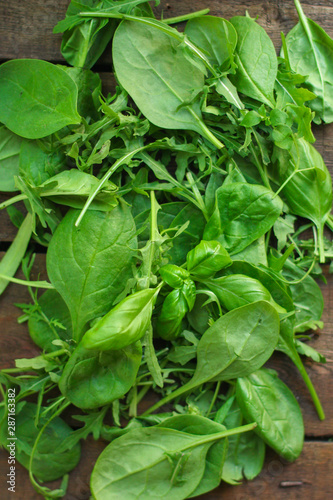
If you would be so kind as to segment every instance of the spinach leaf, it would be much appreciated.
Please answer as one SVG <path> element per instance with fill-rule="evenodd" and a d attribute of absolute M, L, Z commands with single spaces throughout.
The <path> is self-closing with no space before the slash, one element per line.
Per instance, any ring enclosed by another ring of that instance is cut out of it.
<path fill-rule="evenodd" d="M 228 448 L 221 476 L 223 481 L 234 485 L 238 484 L 245 478 L 248 480 L 254 479 L 261 471 L 263 466 L 265 455 L 265 445 L 261 438 L 256 435 L 253 430 L 247 433 L 235 435 L 228 438 Z M 244 419 L 237 401 L 234 399 L 226 418 L 222 421 L 228 430 L 242 425 Z"/>
<path fill-rule="evenodd" d="M 248 421 L 255 421 L 257 424 L 255 431 L 263 440 L 281 456 L 290 461 L 294 461 L 302 451 L 304 438 L 304 425 L 301 411 L 297 401 L 290 390 L 277 376 L 276 372 L 265 369 L 261 369 L 247 377 L 238 379 L 236 385 L 236 398 L 243 414 Z"/>
<path fill-rule="evenodd" d="M 320 262 L 325 262 L 323 232 L 325 223 L 331 211 L 332 205 L 332 181 L 329 173 L 321 155 L 312 145 L 302 138 L 294 139 L 293 144 L 289 152 L 275 147 L 273 158 L 275 162 L 275 167 L 273 171 L 274 178 L 281 186 L 285 183 L 281 193 L 293 214 L 310 219 L 316 225 L 318 232 L 318 239 L 320 258 Z"/>
<path fill-rule="evenodd" d="M 264 186 L 242 182 L 236 182 L 225 185 L 222 185 L 216 192 L 216 207 L 214 212 L 207 224 L 204 233 L 204 240 L 218 240 L 230 254 L 238 253 L 267 232 L 273 225 L 282 211 L 282 202 L 280 198 Z"/>
<path fill-rule="evenodd" d="M 92 409 L 107 405 L 113 401 L 123 397 L 130 389 L 134 383 L 141 362 L 142 352 L 141 342 L 137 342 L 122 349 L 101 352 L 97 350 L 86 350 L 80 343 L 76 348 L 66 364 L 59 383 L 60 390 L 64 396 L 76 406 L 82 409 Z"/>
<path fill-rule="evenodd" d="M 2 96 L 0 104 L 0 119 L 11 131 L 24 138 L 33 139 L 45 137 L 59 130 L 67 125 L 80 123 L 81 119 L 77 112 L 76 106 L 77 100 L 77 87 L 73 81 L 63 69 L 48 62 L 40 60 L 21 59 L 9 61 L 0 66 L 0 92 Z"/>
<path fill-rule="evenodd" d="M 30 186 L 38 186 L 65 169 L 66 163 L 66 158 L 62 151 L 56 150 L 51 152 L 46 149 L 46 145 L 40 143 L 41 141 L 23 141 L 21 147 L 19 162 L 19 174 Z"/>
<path fill-rule="evenodd" d="M 102 88 L 102 83 L 99 75 L 89 70 L 78 67 L 72 68 L 63 66 L 63 68 L 76 84 L 78 89 L 78 93 L 77 108 L 80 115 L 86 118 L 90 117 L 97 120 L 99 116 L 98 110 L 101 104 L 99 100 Z"/>
<path fill-rule="evenodd" d="M 127 281 L 132 275 L 131 263 L 135 252 L 136 242 L 134 222 L 129 209 L 125 204 L 121 203 L 110 212 L 88 211 L 85 215 L 78 229 L 74 224 L 79 214 L 78 210 L 70 210 L 59 225 L 51 241 L 47 254 L 47 267 L 49 278 L 66 303 L 71 313 L 73 325 L 73 336 L 78 341 L 84 332 L 89 321 L 108 312 L 117 296 L 124 290 Z"/>
<path fill-rule="evenodd" d="M 204 16 L 198 18 L 192 19 L 188 21 L 185 28 L 185 32 L 192 41 L 206 53 L 211 65 L 217 65 L 226 68 L 229 63 L 233 61 L 233 56 L 237 43 L 237 34 L 235 29 L 231 23 L 223 18 L 211 16 Z"/>
<path fill-rule="evenodd" d="M 22 138 L 14 134 L 3 125 L 0 128 L 0 190 L 7 192 L 16 191 L 14 176 L 18 175 L 19 171 L 19 158 L 22 141 Z"/>
<path fill-rule="evenodd" d="M 221 478 L 221 474 L 227 449 L 228 447 L 229 439 L 235 436 L 231 436 L 230 438 L 219 441 L 211 446 L 206 456 L 206 465 L 203 477 L 195 490 L 191 493 L 190 498 L 203 494 L 215 488 L 220 484 Z M 158 427 L 169 428 L 195 435 L 200 435 L 211 434 L 223 431 L 225 427 L 207 418 L 197 415 L 176 415 L 178 416 L 171 417 L 158 424 Z"/>
<path fill-rule="evenodd" d="M 236 30 L 238 36 L 238 40 L 236 49 L 235 60 L 237 67 L 235 75 L 230 75 L 231 80 L 240 92 L 265 104 L 272 108 L 275 106 L 273 92 L 275 82 L 277 74 L 277 59 L 275 50 L 272 42 L 264 29 L 249 17 L 235 16 L 230 21 Z"/>
<path fill-rule="evenodd" d="M 67 341 L 72 338 L 72 324 L 69 311 L 65 303 L 57 291 L 53 290 L 47 290 L 38 300 L 38 308 L 30 314 L 28 324 L 30 337 L 40 348 L 48 352 L 52 352 L 60 348 L 52 343 L 53 340 L 62 340 Z"/>
<path fill-rule="evenodd" d="M 127 498 L 138 497 L 171 500 L 182 500 L 189 497 L 197 488 L 204 476 L 206 468 L 206 457 L 213 443 L 234 432 L 239 432 L 240 429 L 210 433 L 203 435 L 196 435 L 170 428 L 153 427 L 133 430 L 111 442 L 98 458 L 92 474 L 91 485 L 93 496 L 98 500 L 109 498 Z M 121 462 L 126 464 L 126 468 L 117 466 Z"/>
<path fill-rule="evenodd" d="M 76 467 L 80 459 L 80 447 L 79 443 L 75 444 L 71 449 L 63 451 L 58 451 L 62 441 L 70 435 L 72 430 L 60 417 L 56 417 L 48 425 L 42 435 L 35 451 L 32 466 L 32 473 L 41 481 L 52 481 L 61 477 L 69 472 Z M 48 420 L 44 417 L 40 417 L 38 428 L 35 423 L 36 413 L 38 408 L 36 404 L 29 402 L 19 403 L 16 414 L 16 458 L 24 467 L 29 468 L 30 457 L 36 439 L 40 429 Z M 8 442 L 7 439 L 1 445 L 6 446 Z M 41 410 L 46 409 L 42 407 Z"/>
<path fill-rule="evenodd" d="M 188 253 L 186 258 L 188 271 L 197 278 L 207 278 L 213 276 L 218 271 L 232 263 L 232 261 L 228 253 L 218 241 L 203 241 Z"/>
<path fill-rule="evenodd" d="M 229 311 L 247 304 L 262 300 L 269 302 L 270 304 L 274 306 L 278 313 L 286 312 L 286 310 L 277 304 L 272 297 L 269 291 L 263 286 L 261 282 L 256 279 L 240 274 L 234 274 L 227 276 L 203 281 L 208 288 L 214 292 L 223 307 Z"/>
<path fill-rule="evenodd" d="M 154 125 L 169 129 L 185 129 L 195 131 L 207 138 L 217 147 L 221 148 L 222 144 L 214 137 L 202 120 L 198 95 L 204 84 L 204 75 L 201 70 L 187 59 L 179 41 L 154 27 L 130 21 L 123 21 L 117 29 L 113 41 L 113 60 L 117 78 L 133 99 L 140 110 Z M 174 71 L 174 67 L 182 67 L 182 72 Z"/>
<path fill-rule="evenodd" d="M 286 38 L 288 56 L 292 69 L 298 73 L 307 77 L 303 85 L 316 95 L 316 99 L 312 100 L 308 103 L 309 107 L 316 112 L 317 117 L 327 123 L 333 122 L 333 93 L 332 80 L 333 76 L 331 64 L 333 56 L 333 41 L 323 29 L 316 23 L 312 20 L 306 17 L 298 0 L 295 0 L 295 4 L 299 17 L 299 22 L 288 34 Z"/>

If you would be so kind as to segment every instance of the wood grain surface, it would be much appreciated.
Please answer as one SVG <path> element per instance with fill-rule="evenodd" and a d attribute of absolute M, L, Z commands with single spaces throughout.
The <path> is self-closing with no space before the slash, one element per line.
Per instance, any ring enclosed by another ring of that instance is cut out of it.
<path fill-rule="evenodd" d="M 270 450 L 267 455 L 263 471 L 254 481 L 238 486 L 221 485 L 218 489 L 201 497 L 202 500 L 252 500 L 260 499 L 323 500 L 331 498 L 333 487 L 333 324 L 333 277 L 325 267 L 326 284 L 321 283 L 325 304 L 323 320 L 325 325 L 320 334 L 312 334 L 311 345 L 327 357 L 327 363 L 322 365 L 305 360 L 305 365 L 322 401 L 327 420 L 319 422 L 310 398 L 301 378 L 289 360 L 281 354 L 275 355 L 268 365 L 278 370 L 280 376 L 296 395 L 302 409 L 305 423 L 306 441 L 303 452 L 294 464 L 288 464 Z M 63 62 L 60 52 L 61 36 L 52 34 L 52 30 L 57 21 L 63 18 L 67 8 L 68 0 L 13 0 L 9 2 L 2 0 L 0 4 L 0 60 L 15 58 L 39 58 L 55 62 Z M 210 8 L 213 15 L 219 15 L 228 19 L 235 15 L 243 15 L 247 10 L 252 17 L 258 16 L 258 22 L 267 30 L 278 50 L 280 45 L 280 30 L 287 32 L 298 21 L 293 0 L 227 0 L 170 0 L 161 2 L 155 10 L 158 16 L 171 17 L 204 8 Z M 10 284 L 0 300 L 0 368 L 13 367 L 15 358 L 36 356 L 40 353 L 29 337 L 26 325 L 16 323 L 21 311 L 14 304 L 30 301 L 26 288 Z M 82 446 L 82 458 L 79 465 L 71 474 L 66 500 L 89 500 L 89 478 L 93 465 L 106 443 L 89 439 Z M 6 452 L 0 451 L 0 498 L 6 500 L 14 498 L 21 500 L 37 500 L 41 497 L 31 487 L 26 469 L 17 464 L 17 489 L 15 494 L 8 492 L 6 483 L 8 468 Z M 333 37 L 333 0 L 314 1 L 304 0 L 302 4 L 306 14 L 320 24 Z M 333 126 L 315 127 L 316 146 L 322 154 L 332 174 L 333 172 Z M 99 63 L 105 93 L 114 88 L 110 52 L 108 48 Z M 17 230 L 11 223 L 5 211 L 0 211 L 0 244 L 7 245 L 14 239 Z M 32 279 L 46 278 L 45 255 L 39 254 L 36 259 Z M 0 202 L 10 195 L 0 195 Z M 49 483 L 53 487 L 58 483 Z"/>

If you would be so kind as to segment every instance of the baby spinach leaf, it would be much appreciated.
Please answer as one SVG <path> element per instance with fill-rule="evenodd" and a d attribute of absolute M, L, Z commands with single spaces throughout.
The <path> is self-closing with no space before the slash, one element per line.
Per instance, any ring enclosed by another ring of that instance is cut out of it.
<path fill-rule="evenodd" d="M 302 451 L 304 438 L 304 425 L 301 411 L 297 401 L 290 390 L 277 376 L 276 372 L 265 369 L 261 369 L 247 377 L 238 379 L 236 386 L 236 397 L 243 414 L 248 421 L 255 421 L 257 424 L 255 431 L 264 441 L 280 455 L 290 461 L 294 461 Z"/>
<path fill-rule="evenodd" d="M 88 211 L 85 215 L 79 227 L 74 226 L 80 211 L 74 209 L 69 211 L 59 225 L 51 241 L 47 255 L 47 267 L 49 278 L 66 303 L 71 313 L 73 325 L 73 335 L 76 340 L 80 339 L 89 321 L 108 312 L 117 296 L 122 292 L 128 279 L 132 276 L 131 263 L 135 252 L 136 242 L 134 222 L 129 209 L 125 204 L 121 203 L 110 212 Z"/>
<path fill-rule="evenodd" d="M 223 465 L 222 476 L 222 480 L 230 484 L 239 484 L 245 478 L 248 480 L 254 479 L 261 471 L 263 466 L 265 455 L 265 444 L 261 438 L 253 431 L 247 433 L 230 436 L 228 439 L 228 448 L 226 457 Z M 223 422 L 228 430 L 242 425 L 244 419 L 237 401 L 234 400 L 229 412 Z"/>
<path fill-rule="evenodd" d="M 87 350 L 93 349 L 103 351 L 121 349 L 139 340 L 144 335 L 150 324 L 154 305 L 159 289 L 145 289 L 130 295 L 117 304 L 114 308 L 98 321 L 85 333 L 80 344 Z"/>
<path fill-rule="evenodd" d="M 100 106 L 99 98 L 101 93 L 102 82 L 98 74 L 86 69 L 79 67 L 72 68 L 63 66 L 63 68 L 76 84 L 78 89 L 78 95 L 77 108 L 80 115 L 84 117 L 90 117 L 94 119 L 99 119 L 99 114 L 97 111 Z"/>
<path fill-rule="evenodd" d="M 69 472 L 76 467 L 80 459 L 80 447 L 79 443 L 75 444 L 71 449 L 63 451 L 58 451 L 62 441 L 70 435 L 73 430 L 59 417 L 55 417 L 46 428 L 41 437 L 34 455 L 32 466 L 32 471 L 39 481 L 52 481 L 61 477 Z M 48 420 L 44 417 L 40 418 L 38 428 L 35 424 L 35 420 L 37 409 L 37 405 L 29 402 L 23 402 L 18 406 L 16 414 L 16 458 L 24 467 L 29 468 L 30 457 L 36 439 L 40 429 Z M 6 446 L 8 442 L 7 439 L 1 445 Z"/>
<path fill-rule="evenodd" d="M 209 15 L 192 19 L 188 21 L 185 28 L 185 32 L 194 43 L 206 53 L 211 65 L 217 65 L 221 67 L 226 67 L 228 63 L 232 62 L 233 58 L 233 54 L 237 44 L 237 34 L 235 29 L 230 22 L 222 18 Z"/>
<path fill-rule="evenodd" d="M 46 197 L 52 201 L 60 204 L 74 208 L 82 208 L 86 202 L 90 194 L 99 184 L 99 180 L 94 176 L 76 169 L 72 169 L 57 174 L 43 183 L 36 189 L 36 193 L 42 197 Z M 89 206 L 89 209 L 105 211 L 111 211 L 118 203 L 115 193 L 118 188 L 111 182 L 106 182 L 98 192 Z"/>
<path fill-rule="evenodd" d="M 23 141 L 21 147 L 19 162 L 19 174 L 30 186 L 38 186 L 65 169 L 66 163 L 66 158 L 63 152 L 55 150 L 51 152 L 47 151 L 44 145 L 39 141 Z"/>
<path fill-rule="evenodd" d="M 321 155 L 312 145 L 302 138 L 294 139 L 293 144 L 289 152 L 276 148 L 274 152 L 273 159 L 275 162 L 275 168 L 272 172 L 276 181 L 281 185 L 286 182 L 281 193 L 293 214 L 310 219 L 317 226 L 320 258 L 320 262 L 325 262 L 323 232 L 325 223 L 331 211 L 332 205 L 332 181 L 329 173 Z"/>
<path fill-rule="evenodd" d="M 221 474 L 228 444 L 230 438 L 228 438 L 217 442 L 211 446 L 206 456 L 206 465 L 203 477 L 195 490 L 191 493 L 190 498 L 203 494 L 215 488 L 220 484 L 221 478 Z M 176 415 L 178 416 L 171 417 L 158 424 L 158 427 L 169 428 L 195 435 L 200 435 L 211 434 L 223 431 L 225 427 L 207 418 L 197 415 Z"/>
<path fill-rule="evenodd" d="M 66 364 L 59 383 L 59 387 L 62 394 L 76 406 L 82 409 L 92 409 L 107 405 L 113 401 L 123 397 L 130 389 L 134 383 L 141 362 L 142 352 L 141 342 L 137 342 L 122 349 L 101 352 L 97 350 L 86 350 L 80 343 L 74 351 Z"/>
<path fill-rule="evenodd" d="M 140 110 L 153 124 L 164 128 L 193 130 L 203 135 L 217 147 L 221 149 L 222 145 L 211 133 L 202 120 L 199 100 L 197 98 L 204 84 L 204 74 L 186 58 L 180 42 L 154 27 L 124 20 L 117 29 L 113 40 L 113 60 L 117 78 L 133 99 Z M 182 67 L 182 72 L 174 71 L 174 67 Z"/>
<path fill-rule="evenodd" d="M 277 74 L 277 59 L 275 50 L 272 42 L 264 29 L 249 17 L 235 16 L 230 21 L 236 30 L 238 36 L 238 40 L 236 49 L 235 60 L 237 67 L 235 76 L 230 75 L 231 80 L 240 92 L 265 104 L 272 108 L 275 106 L 273 92 L 275 82 Z"/>
<path fill-rule="evenodd" d="M 216 207 L 214 212 L 207 224 L 204 233 L 204 240 L 218 240 L 230 254 L 238 253 L 267 232 L 273 225 L 282 211 L 282 202 L 280 198 L 264 186 L 242 182 L 237 182 L 223 185 L 216 191 Z"/>
<path fill-rule="evenodd" d="M 0 190 L 6 192 L 16 191 L 14 176 L 18 175 L 19 171 L 19 158 L 21 146 L 23 139 L 12 132 L 2 125 L 0 128 Z"/>
<path fill-rule="evenodd" d="M 124 490 L 128 498 L 141 496 L 145 498 L 150 498 L 169 500 L 182 500 L 189 497 L 196 489 L 204 476 L 206 468 L 206 458 L 212 444 L 232 433 L 241 430 L 224 431 L 202 435 L 195 435 L 170 428 L 154 427 L 133 430 L 111 442 L 98 458 L 92 474 L 91 483 L 92 493 L 96 500 L 101 500 L 107 498 L 118 498 L 124 495 Z M 117 466 L 121 462 L 126 464 L 126 468 Z"/>
<path fill-rule="evenodd" d="M 56 290 L 47 290 L 38 300 L 38 309 L 30 314 L 28 325 L 30 336 L 35 343 L 44 350 L 48 352 L 56 350 L 60 348 L 51 342 L 57 339 L 67 341 L 72 338 L 72 324 L 69 311 L 64 301 Z"/>
<path fill-rule="evenodd" d="M 277 304 L 272 297 L 269 291 L 263 286 L 261 282 L 256 279 L 240 274 L 233 274 L 228 276 L 207 280 L 204 281 L 205 285 L 214 292 L 223 307 L 229 311 L 247 304 L 262 300 L 269 302 L 270 304 L 274 306 L 278 313 L 286 312 L 286 310 Z"/>
<path fill-rule="evenodd" d="M 199 279 L 211 277 L 218 271 L 232 263 L 232 261 L 228 253 L 218 241 L 206 241 L 202 240 L 195 248 L 188 253 L 186 258 L 187 262 L 187 268 L 190 273 Z"/>
<path fill-rule="evenodd" d="M 271 355 L 278 341 L 279 327 L 279 317 L 274 307 L 267 302 L 260 301 L 235 309 L 218 319 L 202 336 L 197 347 L 197 365 L 195 373 L 190 383 L 198 384 L 212 379 L 217 380 L 226 380 L 243 376 L 243 373 L 251 373 L 263 365 Z"/>
<path fill-rule="evenodd" d="M 77 112 L 77 88 L 74 82 L 64 70 L 48 62 L 40 60 L 19 59 L 6 62 L 0 66 L 0 92 L 2 96 L 0 107 L 0 119 L 11 131 L 24 138 L 33 139 L 45 137 L 59 130 L 67 125 L 80 123 L 81 119 Z"/>
<path fill-rule="evenodd" d="M 316 95 L 316 99 L 310 101 L 308 105 L 311 109 L 315 111 L 317 116 L 325 122 L 330 124 L 333 120 L 333 90 L 332 83 L 333 75 L 331 63 L 333 56 L 333 41 L 323 29 L 316 23 L 312 20 L 306 17 L 298 0 L 295 0 L 295 4 L 299 17 L 299 23 L 288 33 L 286 40 L 289 60 L 293 70 L 302 75 L 307 76 L 304 86 Z"/>

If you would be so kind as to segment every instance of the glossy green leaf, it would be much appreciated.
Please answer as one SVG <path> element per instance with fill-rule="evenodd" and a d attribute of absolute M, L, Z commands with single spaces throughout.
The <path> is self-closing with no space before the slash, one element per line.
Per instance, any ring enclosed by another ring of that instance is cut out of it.
<path fill-rule="evenodd" d="M 316 99 L 310 101 L 308 104 L 311 109 L 315 111 L 317 116 L 327 123 L 333 122 L 333 91 L 332 80 L 333 76 L 331 63 L 333 56 L 333 40 L 318 24 L 305 16 L 299 1 L 295 0 L 295 4 L 299 17 L 299 22 L 288 34 L 286 38 L 289 59 L 292 69 L 298 73 L 307 77 L 304 86 L 316 95 Z"/>
<path fill-rule="evenodd" d="M 69 450 L 58 451 L 63 440 L 67 438 L 71 434 L 72 430 L 60 417 L 55 417 L 48 425 L 42 435 L 35 451 L 32 466 L 32 471 L 34 475 L 40 481 L 52 481 L 60 478 L 76 467 L 80 459 L 80 447 L 79 442 Z M 45 417 L 41 417 L 37 428 L 35 424 L 37 405 L 30 402 L 26 402 L 17 404 L 17 411 L 15 416 L 16 456 L 16 460 L 28 469 L 30 458 L 35 441 L 40 430 L 47 420 Z M 0 444 L 7 446 L 8 440 Z M 46 409 L 42 407 L 41 410 Z"/>
<path fill-rule="evenodd" d="M 216 191 L 216 209 L 207 224 L 204 233 L 204 240 L 218 240 L 230 254 L 238 253 L 267 232 L 273 225 L 282 211 L 282 200 L 266 187 L 254 184 L 237 182 L 224 185 Z"/>
<path fill-rule="evenodd" d="M 73 81 L 63 69 L 48 62 L 34 59 L 18 59 L 4 63 L 0 68 L 0 92 L 2 97 L 0 104 L 0 119 L 11 131 L 24 138 L 35 139 L 47 136 L 70 124 L 79 124 L 81 119 L 77 112 L 77 87 Z"/>
<path fill-rule="evenodd" d="M 127 206 L 122 203 L 109 212 L 87 211 L 79 227 L 74 226 L 80 211 L 72 209 L 68 212 L 58 227 L 51 241 L 47 255 L 47 267 L 49 278 L 66 303 L 71 313 L 74 338 L 80 339 L 89 321 L 104 314 L 109 311 L 114 301 L 123 290 L 127 281 L 132 275 L 131 263 L 135 252 L 136 242 L 134 222 Z"/>
<path fill-rule="evenodd" d="M 262 369 L 245 378 L 238 378 L 236 386 L 236 395 L 238 403 L 245 417 L 249 421 L 255 421 L 257 424 L 255 431 L 263 440 L 281 456 L 290 461 L 294 461 L 302 451 L 304 438 L 304 427 L 302 415 L 299 405 L 293 394 L 287 386 L 278 378 L 276 373 L 266 369 Z"/>
<path fill-rule="evenodd" d="M 235 60 L 237 67 L 235 76 L 231 76 L 231 80 L 240 92 L 261 102 L 273 108 L 274 104 L 273 90 L 277 74 L 277 59 L 275 50 L 272 42 L 264 29 L 249 17 L 235 16 L 230 21 L 236 30 L 238 37 Z"/>
<path fill-rule="evenodd" d="M 159 289 L 145 289 L 130 295 L 117 304 L 114 308 L 98 321 L 86 332 L 80 344 L 87 350 L 93 349 L 102 351 L 121 349 L 139 340 L 145 333 L 150 323 L 154 305 Z"/>
<path fill-rule="evenodd" d="M 187 269 L 193 275 L 201 279 L 213 276 L 218 271 L 231 264 L 232 261 L 228 253 L 222 245 L 217 241 L 204 241 L 204 240 L 187 254 Z"/>
<path fill-rule="evenodd" d="M 69 341 L 72 337 L 72 324 L 70 314 L 67 306 L 59 294 L 56 290 L 47 290 L 38 300 L 39 308 L 29 316 L 28 324 L 30 337 L 39 347 L 48 352 L 58 350 L 59 346 L 52 344 L 52 340 L 58 340 Z"/>
<path fill-rule="evenodd" d="M 101 352 L 97 350 L 85 350 L 80 343 L 72 354 L 64 368 L 59 384 L 60 390 L 64 396 L 76 406 L 82 409 L 92 409 L 107 405 L 113 401 L 123 397 L 130 389 L 134 383 L 141 362 L 142 354 L 142 349 L 140 341 L 119 350 Z"/>
<path fill-rule="evenodd" d="M 186 58 L 180 42 L 157 28 L 139 23 L 124 20 L 117 29 L 113 41 L 113 59 L 116 75 L 121 84 L 131 96 L 142 113 L 155 125 L 169 129 L 185 129 L 195 131 L 211 139 L 212 135 L 204 124 L 202 119 L 199 101 L 197 97 L 204 84 L 204 75 L 201 70 Z M 175 66 L 182 67 L 182 72 L 174 71 Z"/>
<path fill-rule="evenodd" d="M 14 176 L 18 175 L 19 171 L 19 160 L 22 138 L 13 133 L 4 126 L 0 126 L 0 190 L 6 192 L 11 192 L 16 190 Z"/>

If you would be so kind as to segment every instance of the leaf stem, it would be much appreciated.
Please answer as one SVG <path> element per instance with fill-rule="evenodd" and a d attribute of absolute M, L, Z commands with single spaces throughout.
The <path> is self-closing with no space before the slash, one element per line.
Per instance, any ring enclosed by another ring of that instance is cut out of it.
<path fill-rule="evenodd" d="M 161 21 L 168 25 L 178 23 L 199 17 L 203 16 L 209 13 L 211 9 L 207 8 L 195 12 L 175 17 L 165 19 L 161 19 Z"/>

